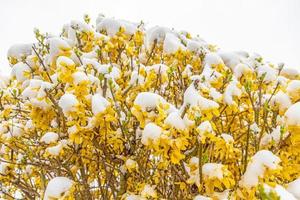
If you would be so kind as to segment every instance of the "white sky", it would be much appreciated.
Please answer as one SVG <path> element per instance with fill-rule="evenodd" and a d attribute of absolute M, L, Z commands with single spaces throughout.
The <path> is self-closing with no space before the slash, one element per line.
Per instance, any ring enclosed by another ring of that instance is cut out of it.
<path fill-rule="evenodd" d="M 160 25 L 181 30 L 186 30 L 194 34 L 198 34 L 209 43 L 216 44 L 224 50 L 243 50 L 260 53 L 265 58 L 275 63 L 280 62 L 285 62 L 287 66 L 300 69 L 300 0 L 150 0 L 146 1 L 140 0 L 36 0 L 0 0 L 0 71 L 8 72 L 9 67 L 6 57 L 6 53 L 9 46 L 15 43 L 28 43 L 34 41 L 33 27 L 37 27 L 43 32 L 60 33 L 61 27 L 72 19 L 81 19 L 84 13 L 90 14 L 94 23 L 98 13 L 102 13 L 110 17 L 114 17 L 137 22 L 142 20 L 149 25 Z"/>

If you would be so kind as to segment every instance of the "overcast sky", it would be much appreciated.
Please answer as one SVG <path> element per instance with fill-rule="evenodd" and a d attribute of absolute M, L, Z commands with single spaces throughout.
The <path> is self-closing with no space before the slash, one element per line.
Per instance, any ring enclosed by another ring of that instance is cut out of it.
<path fill-rule="evenodd" d="M 94 22 L 98 13 L 102 13 L 109 17 L 119 18 L 137 22 L 142 20 L 149 25 L 160 25 L 165 26 L 179 30 L 185 30 L 194 34 L 198 34 L 209 43 L 217 44 L 221 48 L 225 50 L 243 50 L 259 53 L 268 60 L 275 63 L 280 62 L 284 62 L 288 66 L 300 69 L 300 0 L 146 0 L 53 0 L 0 0 L 0 70 L 8 72 L 8 63 L 6 57 L 6 53 L 9 46 L 15 43 L 28 43 L 34 41 L 33 27 L 37 27 L 43 32 L 48 32 L 56 34 L 60 33 L 61 27 L 72 19 L 81 19 L 84 13 L 90 14 Z"/>

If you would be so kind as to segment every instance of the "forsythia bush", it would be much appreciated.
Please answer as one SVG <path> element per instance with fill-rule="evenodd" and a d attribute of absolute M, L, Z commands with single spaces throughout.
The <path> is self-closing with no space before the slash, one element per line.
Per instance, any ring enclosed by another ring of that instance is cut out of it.
<path fill-rule="evenodd" d="M 162 27 L 145 28 L 144 24 L 109 18 L 99 15 L 95 26 L 91 25 L 89 16 L 85 16 L 83 21 L 72 21 L 64 26 L 60 35 L 56 36 L 35 31 L 37 43 L 13 45 L 8 52 L 8 58 L 12 68 L 10 78 L 1 73 L 0 88 L 0 194 L 3 199 L 123 199 L 129 200 L 160 199 L 193 199 L 197 200 L 220 199 L 300 199 L 300 74 L 295 70 L 264 61 L 260 55 L 243 52 L 225 52 L 199 38 L 185 32 L 180 32 Z"/>

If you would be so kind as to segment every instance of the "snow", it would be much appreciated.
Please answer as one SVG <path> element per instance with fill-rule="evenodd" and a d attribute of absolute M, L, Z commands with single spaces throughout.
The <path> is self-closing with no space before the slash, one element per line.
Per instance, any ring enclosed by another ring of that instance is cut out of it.
<path fill-rule="evenodd" d="M 141 196 L 146 198 L 149 197 L 155 197 L 157 196 L 156 192 L 154 188 L 155 188 L 155 186 L 151 186 L 147 184 L 146 184 L 141 192 Z"/>
<path fill-rule="evenodd" d="M 136 161 L 129 158 L 129 159 L 126 160 L 125 164 L 126 168 L 130 170 L 131 169 L 133 169 L 137 167 L 137 162 Z"/>
<path fill-rule="evenodd" d="M 94 33 L 95 40 L 99 40 L 97 41 L 101 40 L 106 42 L 109 41 L 110 37 L 101 33 L 97 32 Z M 84 54 L 86 55 L 91 55 L 95 53 L 95 55 L 96 55 L 95 51 L 90 52 Z"/>
<path fill-rule="evenodd" d="M 47 40 L 47 42 L 49 45 L 50 58 L 52 59 L 57 56 L 62 55 L 69 52 L 71 50 L 71 46 L 66 41 L 59 37 L 52 37 Z"/>
<path fill-rule="evenodd" d="M 2 73 L 0 69 L 0 89 L 2 89 L 6 88 L 9 83 L 9 79 L 10 79 L 9 75 Z"/>
<path fill-rule="evenodd" d="M 266 150 L 260 150 L 253 156 L 251 160 L 248 164 L 245 172 L 241 179 L 240 183 L 239 183 L 242 187 L 249 188 L 257 186 L 259 182 L 259 178 L 263 176 L 266 169 L 266 168 L 270 169 L 274 169 L 273 170 L 277 168 L 280 161 L 280 158 L 275 155 L 270 151 Z"/>
<path fill-rule="evenodd" d="M 87 56 L 85 55 L 83 56 L 81 56 L 81 61 L 82 59 L 83 66 L 85 66 L 85 67 L 89 65 L 93 66 L 93 68 L 97 69 L 99 68 L 101 64 L 95 59 L 85 57 Z"/>
<path fill-rule="evenodd" d="M 0 123 L 0 134 L 4 134 L 5 133 L 9 130 L 8 127 L 8 123 L 7 122 L 3 120 L 4 121 Z"/>
<path fill-rule="evenodd" d="M 47 144 L 54 143 L 58 140 L 58 136 L 59 137 L 57 133 L 52 132 L 48 132 L 46 133 L 41 137 L 40 141 L 45 143 Z"/>
<path fill-rule="evenodd" d="M 57 119 L 55 119 L 51 120 L 51 124 L 50 122 L 51 127 L 56 128 L 58 127 Z"/>
<path fill-rule="evenodd" d="M 186 126 L 189 127 L 194 125 L 195 123 L 195 121 L 194 120 L 190 120 L 187 115 L 184 115 L 183 119 Z"/>
<path fill-rule="evenodd" d="M 286 189 L 279 185 L 276 185 L 275 190 L 275 191 L 280 198 L 280 200 L 298 200 L 294 197 L 295 196 L 286 190 Z"/>
<path fill-rule="evenodd" d="M 72 20 L 71 19 L 70 26 L 75 28 L 82 32 L 93 32 L 93 28 L 88 24 L 85 22 L 76 20 Z"/>
<path fill-rule="evenodd" d="M 46 152 L 53 156 L 58 156 L 63 148 L 63 145 L 60 143 L 57 144 L 57 145 L 50 147 L 46 148 Z"/>
<path fill-rule="evenodd" d="M 59 56 L 56 61 L 56 65 L 61 68 L 65 67 L 74 66 L 75 66 L 75 64 L 73 60 L 68 57 L 64 56 Z"/>
<path fill-rule="evenodd" d="M 174 53 L 180 49 L 185 50 L 185 46 L 182 44 L 180 40 L 175 34 L 171 33 L 167 33 L 164 40 L 163 49 L 164 53 L 170 54 Z"/>
<path fill-rule="evenodd" d="M 40 109 L 46 110 L 46 109 L 51 107 L 51 104 L 45 99 L 39 100 L 38 98 L 34 98 L 30 100 L 30 101 L 32 105 L 32 106 L 42 108 Z"/>
<path fill-rule="evenodd" d="M 242 58 L 248 58 L 249 57 L 249 53 L 245 51 L 240 51 L 242 50 L 238 51 L 234 51 L 234 53 L 235 53 L 241 57 Z"/>
<path fill-rule="evenodd" d="M 179 112 L 174 111 L 176 112 L 171 112 L 167 117 L 164 122 L 166 124 L 178 130 L 182 130 L 186 129 L 186 126 L 184 121 L 181 117 L 179 113 Z"/>
<path fill-rule="evenodd" d="M 31 175 L 33 171 L 33 166 L 29 165 L 27 165 L 25 169 L 25 172 L 29 175 Z"/>
<path fill-rule="evenodd" d="M 219 101 L 222 99 L 222 94 L 215 89 L 215 88 L 212 87 L 208 90 L 210 90 L 209 94 L 213 99 L 213 100 L 218 102 Z"/>
<path fill-rule="evenodd" d="M 264 146 L 269 144 L 270 142 L 274 141 L 276 145 L 280 141 L 281 133 L 281 127 L 279 126 L 275 127 L 277 128 L 273 128 L 272 132 L 269 134 L 265 134 L 261 139 L 260 145 Z M 284 139 L 287 134 L 286 132 L 283 136 L 282 134 L 282 139 Z"/>
<path fill-rule="evenodd" d="M 141 196 L 132 194 L 126 194 L 124 200 L 143 200 L 143 198 Z"/>
<path fill-rule="evenodd" d="M 45 191 L 44 198 L 45 200 L 58 199 L 62 198 L 65 194 L 66 195 L 71 188 L 73 186 L 74 182 L 68 178 L 64 177 L 56 177 L 52 179 L 51 179 L 48 184 Z"/>
<path fill-rule="evenodd" d="M 8 167 L 9 164 L 5 162 L 0 162 L 0 174 L 6 174 L 7 173 Z"/>
<path fill-rule="evenodd" d="M 274 187 L 269 186 L 266 184 L 264 184 L 263 187 L 264 187 L 264 191 L 267 193 L 274 192 L 280 199 L 281 200 L 298 200 L 292 195 L 294 194 L 292 194 L 283 187 L 281 185 L 277 185 L 273 188 Z"/>
<path fill-rule="evenodd" d="M 195 183 L 198 187 L 200 184 L 199 167 L 198 167 L 199 162 L 199 158 L 197 157 L 192 157 L 191 159 L 190 157 L 189 163 L 184 165 L 185 169 L 189 175 L 189 179 L 186 181 L 189 183 Z"/>
<path fill-rule="evenodd" d="M 66 139 L 59 141 L 57 145 L 46 148 L 46 152 L 53 156 L 59 156 L 59 155 L 61 152 L 63 148 L 64 147 L 68 144 L 68 140 L 64 140 Z"/>
<path fill-rule="evenodd" d="M 256 122 L 254 122 L 254 123 L 250 125 L 250 130 L 254 132 L 255 133 L 261 132 L 259 131 L 262 129 L 259 128 Z"/>
<path fill-rule="evenodd" d="M 134 101 L 134 104 L 140 106 L 143 111 L 147 111 L 149 109 L 155 109 L 159 104 L 160 103 L 164 104 L 168 104 L 166 100 L 162 97 L 159 95 L 155 93 L 147 92 L 142 92 L 138 94 Z M 173 111 L 176 109 L 170 104 L 168 105 L 172 106 L 169 108 L 169 112 Z"/>
<path fill-rule="evenodd" d="M 155 144 L 158 141 L 162 133 L 162 128 L 153 123 L 148 123 L 145 127 L 142 133 L 142 137 L 141 140 L 142 144 L 146 145 L 146 146 L 150 144 L 149 141 L 153 141 Z"/>
<path fill-rule="evenodd" d="M 46 96 L 45 88 L 46 89 L 50 89 L 54 86 L 51 83 L 36 79 L 32 79 L 28 80 L 29 85 L 25 88 L 21 94 L 21 95 L 23 99 L 27 99 L 32 100 L 32 99 L 37 97 L 38 98 L 42 98 Z"/>
<path fill-rule="evenodd" d="M 144 84 L 145 79 L 142 75 L 138 74 L 138 71 L 134 71 L 136 70 L 132 71 L 131 76 L 131 78 L 129 84 L 131 85 L 135 85 L 137 83 L 139 85 Z"/>
<path fill-rule="evenodd" d="M 72 125 L 74 126 L 69 127 L 67 131 L 69 135 L 70 134 L 73 134 L 79 131 L 78 130 L 78 129 L 76 125 Z"/>
<path fill-rule="evenodd" d="M 204 62 L 205 65 L 213 66 L 215 65 L 224 64 L 224 63 L 221 57 L 216 53 L 209 53 L 205 55 Z"/>
<path fill-rule="evenodd" d="M 147 29 L 145 40 L 146 49 L 151 50 L 152 46 L 154 43 L 154 41 L 157 41 L 157 43 L 160 43 L 164 41 L 166 36 L 166 34 L 171 32 L 171 30 L 167 28 L 158 26 L 156 26 L 149 29 Z"/>
<path fill-rule="evenodd" d="M 2 145 L 0 149 L 0 155 L 2 155 L 8 152 L 8 147 L 7 147 L 3 145 Z"/>
<path fill-rule="evenodd" d="M 80 71 L 76 72 L 72 74 L 73 80 L 73 82 L 77 85 L 83 82 L 88 81 L 89 81 L 89 80 L 88 76 L 83 72 Z"/>
<path fill-rule="evenodd" d="M 285 117 L 283 116 L 278 115 L 276 118 L 276 121 L 278 125 L 284 125 L 285 123 Z"/>
<path fill-rule="evenodd" d="M 25 88 L 21 94 L 22 98 L 24 99 L 31 98 L 35 98 L 37 95 L 39 87 L 38 88 L 34 88 L 30 86 L 29 86 Z"/>
<path fill-rule="evenodd" d="M 231 189 L 227 189 L 222 192 L 214 192 L 213 195 L 214 199 L 223 200 L 227 200 L 231 198 L 229 196 L 230 190 Z"/>
<path fill-rule="evenodd" d="M 78 42 L 76 35 L 76 30 L 77 30 L 81 32 L 90 33 L 94 33 L 94 31 L 90 25 L 84 22 L 79 21 L 75 20 L 73 20 L 68 24 L 64 25 L 64 32 L 67 37 L 77 44 Z"/>
<path fill-rule="evenodd" d="M 294 195 L 296 197 L 294 198 L 300 199 L 300 178 L 297 179 L 291 182 L 287 185 L 287 191 Z"/>
<path fill-rule="evenodd" d="M 75 108 L 79 103 L 75 96 L 73 94 L 67 93 L 63 95 L 59 100 L 58 104 L 63 111 L 64 114 L 66 114 L 70 112 L 75 110 Z"/>
<path fill-rule="evenodd" d="M 193 200 L 212 200 L 212 198 L 201 195 L 196 195 L 198 196 L 195 196 Z"/>
<path fill-rule="evenodd" d="M 278 71 L 272 67 L 266 64 L 267 65 L 262 65 L 257 68 L 257 71 L 258 77 L 262 77 L 265 73 L 265 76 L 263 80 L 263 81 L 267 83 L 275 81 L 277 78 Z"/>
<path fill-rule="evenodd" d="M 59 74 L 55 73 L 51 75 L 50 78 L 53 83 L 54 84 L 56 84 L 54 85 L 58 84 L 58 75 Z"/>
<path fill-rule="evenodd" d="M 284 113 L 286 119 L 287 125 L 296 126 L 300 125 L 300 102 L 298 102 L 289 107 L 287 111 L 285 113 L 285 115 Z"/>
<path fill-rule="evenodd" d="M 48 82 L 44 81 L 43 82 L 42 81 L 38 92 L 36 97 L 38 98 L 42 98 L 46 96 L 46 94 L 45 90 L 48 89 L 46 90 L 52 89 L 54 85 Z"/>
<path fill-rule="evenodd" d="M 25 61 L 31 68 L 35 68 L 37 63 L 38 63 L 38 61 L 36 55 L 37 54 L 32 54 L 28 56 L 27 56 L 25 60 Z M 22 61 L 24 60 L 22 59 L 21 59 Z"/>
<path fill-rule="evenodd" d="M 287 88 L 286 87 L 287 93 L 290 95 L 288 96 L 299 98 L 300 90 L 300 80 L 293 80 L 289 82 Z"/>
<path fill-rule="evenodd" d="M 237 85 L 238 83 L 238 81 L 236 80 L 234 80 L 230 82 L 227 86 L 223 95 L 224 99 L 223 97 L 225 103 L 229 105 L 233 105 L 234 103 L 233 97 L 235 96 L 236 97 L 240 97 L 242 93 L 242 92 Z"/>
<path fill-rule="evenodd" d="M 111 72 L 109 73 L 109 77 L 113 78 L 115 80 L 119 78 L 120 78 L 121 74 L 121 70 L 118 68 L 114 66 L 114 67 L 111 68 Z M 109 78 L 107 76 L 106 74 L 106 78 Z"/>
<path fill-rule="evenodd" d="M 101 94 L 97 93 L 98 94 L 93 95 L 92 100 L 92 111 L 94 115 L 98 115 L 96 114 L 101 113 L 109 106 L 110 106 L 110 102 L 105 99 Z"/>
<path fill-rule="evenodd" d="M 197 127 L 197 131 L 200 133 L 212 133 L 213 131 L 213 129 L 210 122 L 209 121 L 205 121 L 203 122 Z"/>
<path fill-rule="evenodd" d="M 278 86 L 284 86 L 282 87 L 286 88 L 288 84 L 288 80 L 290 80 L 282 76 L 278 76 L 276 82 L 275 81 L 275 85 L 278 84 L 280 85 Z"/>
<path fill-rule="evenodd" d="M 33 87 L 33 86 L 29 84 L 29 86 L 25 88 L 21 94 L 21 95 L 23 99 L 32 98 L 36 97 L 40 86 L 36 87 Z M 32 81 L 30 79 L 30 83 L 31 82 L 37 81 L 33 79 L 32 80 Z M 40 81 L 39 79 L 38 81 Z"/>
<path fill-rule="evenodd" d="M 113 64 L 114 65 L 106 64 L 102 64 L 104 65 L 99 65 L 97 69 L 98 72 L 102 74 L 105 74 L 106 76 L 106 78 L 108 78 L 107 75 L 112 78 L 115 79 L 116 79 L 120 78 L 121 74 L 121 70 L 117 67 L 119 65 Z"/>
<path fill-rule="evenodd" d="M 299 78 L 300 72 L 296 69 L 285 67 L 283 67 L 280 74 L 283 76 L 284 76 L 290 79 L 296 79 L 298 76 Z"/>
<path fill-rule="evenodd" d="M 88 74 L 88 78 L 91 84 L 94 84 L 99 85 L 100 84 L 100 80 L 96 77 L 90 74 Z"/>
<path fill-rule="evenodd" d="M 245 64 L 240 63 L 236 65 L 234 69 L 234 72 L 233 72 L 236 78 L 239 79 L 243 76 L 245 76 L 250 73 L 252 73 L 252 69 L 248 66 Z"/>
<path fill-rule="evenodd" d="M 98 16 L 98 20 L 97 18 L 98 23 L 96 25 L 96 30 L 100 32 L 101 31 L 105 30 L 108 36 L 113 36 L 119 31 L 121 27 L 125 29 L 125 33 L 130 35 L 134 34 L 137 30 L 137 28 L 138 24 L 136 24 L 123 20 L 119 20 L 112 18 L 103 18 L 102 16 Z"/>
<path fill-rule="evenodd" d="M 203 175 L 209 178 L 210 179 L 214 178 L 221 179 L 223 178 L 223 166 L 222 164 L 214 163 L 205 163 L 202 167 L 202 171 Z"/>
<path fill-rule="evenodd" d="M 21 137 L 19 136 L 23 135 L 24 131 L 22 127 L 24 127 L 20 124 L 14 123 L 12 127 L 10 129 L 10 133 L 12 137 Z"/>
<path fill-rule="evenodd" d="M 161 64 L 154 64 L 156 65 L 148 66 L 146 67 L 146 71 L 148 72 L 152 70 L 154 70 L 156 74 L 166 74 L 169 68 L 167 65 Z"/>
<path fill-rule="evenodd" d="M 215 101 L 207 99 L 201 96 L 197 90 L 195 88 L 194 81 L 186 90 L 184 94 L 184 105 L 189 105 L 193 107 L 194 106 L 199 106 L 201 110 L 205 110 L 218 108 L 220 106 Z"/>
<path fill-rule="evenodd" d="M 28 44 L 17 44 L 13 45 L 8 49 L 7 53 L 7 57 L 11 57 L 15 58 L 19 60 L 23 57 L 25 57 L 32 54 L 32 45 L 34 44 L 30 43 Z"/>
<path fill-rule="evenodd" d="M 205 41 L 201 41 L 191 40 L 187 39 L 186 43 L 187 42 L 186 48 L 191 51 L 194 52 L 198 52 L 198 51 L 206 49 L 207 43 Z"/>
<path fill-rule="evenodd" d="M 182 75 L 188 77 L 192 76 L 192 72 L 193 68 L 191 65 L 187 64 L 185 68 L 182 73 Z"/>
<path fill-rule="evenodd" d="M 226 66 L 230 68 L 234 71 L 235 66 L 240 63 L 241 63 L 242 59 L 241 60 L 241 56 L 234 52 L 225 52 L 222 51 L 218 52 L 218 53 L 220 57 L 221 57 L 224 62 Z"/>
<path fill-rule="evenodd" d="M 28 73 L 32 72 L 31 71 L 30 67 L 25 64 L 26 63 L 20 62 L 16 64 L 12 67 L 11 75 L 16 78 L 18 82 L 22 82 L 28 79 L 25 74 Z"/>
<path fill-rule="evenodd" d="M 225 141 L 227 143 L 233 143 L 234 141 L 233 137 L 232 136 L 228 134 L 222 133 L 221 136 Z"/>
<path fill-rule="evenodd" d="M 221 73 L 220 73 L 215 70 L 214 71 L 210 65 L 205 65 L 202 72 L 200 76 L 198 76 L 200 81 L 201 80 L 204 79 L 205 81 L 209 83 L 214 81 L 218 79 L 218 78 L 222 76 Z"/>
<path fill-rule="evenodd" d="M 292 93 L 293 92 L 300 90 L 300 80 L 293 80 L 289 82 L 287 89 L 287 91 Z"/>
<path fill-rule="evenodd" d="M 285 93 L 281 91 L 280 91 L 274 95 L 270 102 L 272 106 L 273 105 L 278 105 L 280 111 L 284 111 L 289 108 L 292 104 L 292 103 L 289 96 Z"/>

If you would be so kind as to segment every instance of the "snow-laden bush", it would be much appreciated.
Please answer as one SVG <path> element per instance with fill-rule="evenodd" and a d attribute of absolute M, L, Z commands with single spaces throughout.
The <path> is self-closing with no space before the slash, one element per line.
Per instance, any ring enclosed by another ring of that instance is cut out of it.
<path fill-rule="evenodd" d="M 0 73 L 0 194 L 3 199 L 9 199 L 15 196 L 28 199 L 191 199 L 242 199 L 299 198 L 300 155 L 299 151 L 300 137 L 300 77 L 298 71 L 264 61 L 260 55 L 243 52 L 225 52 L 201 39 L 186 32 L 180 32 L 163 27 L 146 28 L 143 23 L 133 23 L 99 15 L 95 25 L 91 25 L 89 17 L 85 16 L 84 21 L 72 21 L 64 26 L 58 37 L 35 30 L 37 42 L 30 44 L 12 45 L 7 54 L 12 69 L 10 78 Z"/>

